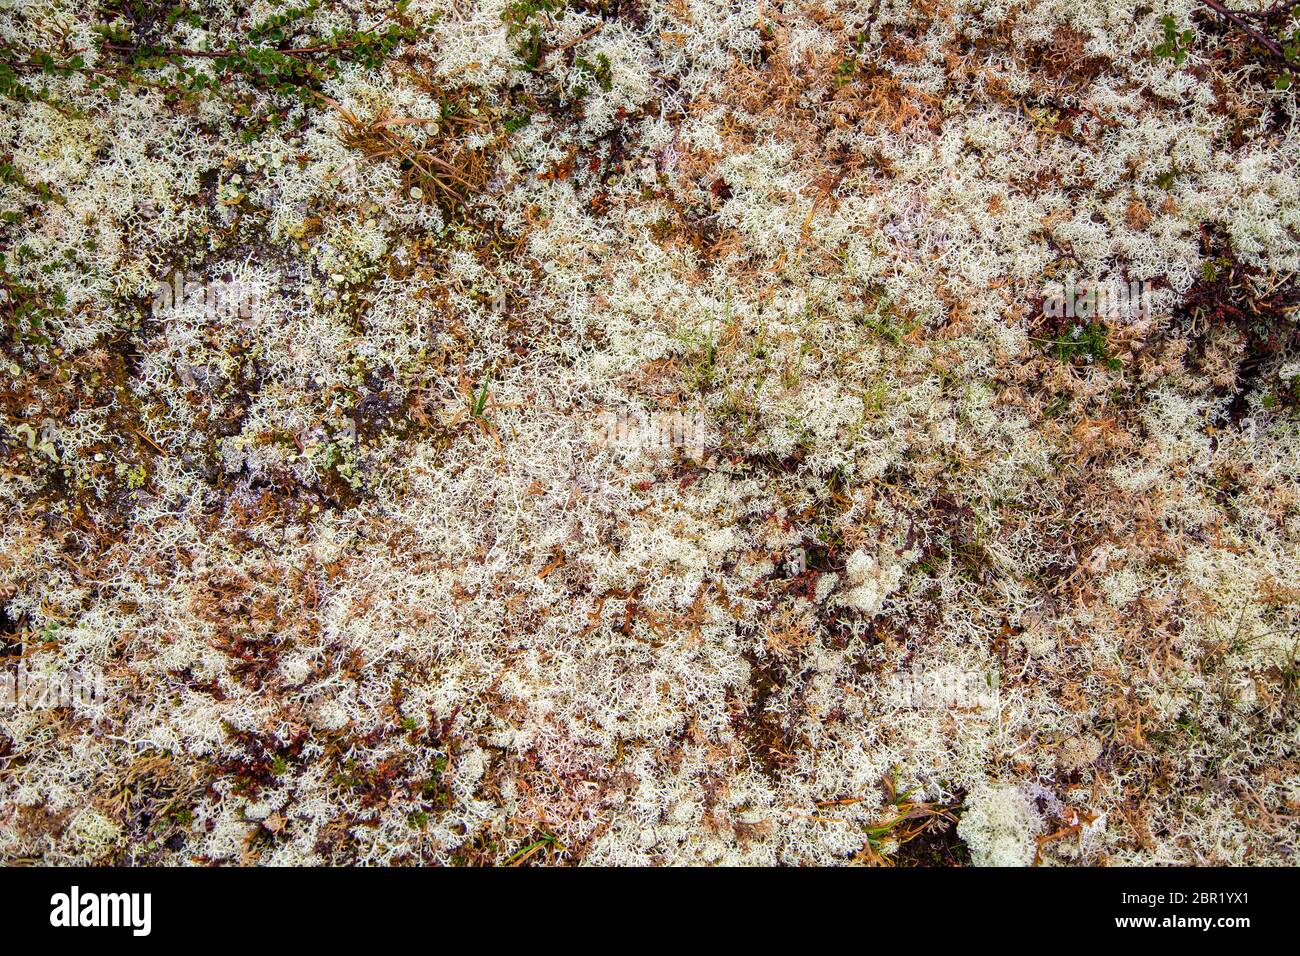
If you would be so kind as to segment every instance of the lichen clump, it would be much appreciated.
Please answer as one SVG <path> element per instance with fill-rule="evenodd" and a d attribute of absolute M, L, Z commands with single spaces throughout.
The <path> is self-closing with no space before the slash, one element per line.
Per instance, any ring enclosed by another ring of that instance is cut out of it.
<path fill-rule="evenodd" d="M 79 4 L 45 0 L 0 6 L 0 667 L 78 686 L 54 701 L 0 700 L 0 860 L 132 864 L 1284 864 L 1300 849 L 1300 336 L 1300 187 L 1295 90 L 1257 49 L 1190 0 L 1146 6 L 1077 0 L 769 3 L 702 0 L 362 0 Z M 1142 297 L 1097 298 L 1100 287 L 1141 288 Z"/>

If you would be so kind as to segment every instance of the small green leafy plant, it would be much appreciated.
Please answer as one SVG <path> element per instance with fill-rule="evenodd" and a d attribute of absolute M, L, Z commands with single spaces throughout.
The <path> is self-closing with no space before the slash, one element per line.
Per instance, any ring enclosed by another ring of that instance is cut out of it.
<path fill-rule="evenodd" d="M 1290 88 L 1300 68 L 1300 21 L 1293 21 L 1293 29 L 1279 35 L 1278 40 L 1286 62 L 1274 80 L 1274 87 L 1279 90 L 1285 90 Z"/>
<path fill-rule="evenodd" d="M 196 49 L 169 44 L 162 37 L 178 20 L 193 23 L 191 15 L 178 16 L 174 4 L 140 2 L 131 23 L 148 22 L 151 28 L 138 28 L 121 19 L 91 25 L 100 55 L 92 68 L 80 52 L 65 47 L 56 51 L 36 49 L 0 39 L 0 96 L 16 101 L 51 100 L 51 93 L 41 79 L 84 74 L 89 87 L 114 100 L 133 87 L 157 89 L 169 103 L 194 102 L 211 96 L 230 102 L 237 116 L 246 116 L 255 124 L 272 119 L 248 116 L 251 110 L 231 81 L 237 78 L 278 100 L 281 108 L 293 101 L 318 103 L 324 86 L 345 64 L 377 69 L 404 43 L 417 41 L 429 24 L 405 15 L 411 0 L 400 0 L 374 25 L 365 29 L 343 28 L 321 35 L 312 33 L 306 22 L 322 7 L 322 0 L 310 0 L 304 5 L 290 8 L 255 23 L 240 40 L 222 49 Z"/>
<path fill-rule="evenodd" d="M 1154 55 L 1161 58 L 1172 59 L 1176 65 L 1182 65 L 1186 59 L 1195 33 L 1191 28 L 1179 31 L 1174 16 L 1166 15 L 1162 21 L 1164 36 L 1164 41 L 1156 46 L 1153 50 Z"/>
<path fill-rule="evenodd" d="M 1073 362 L 1079 359 L 1089 363 L 1096 362 L 1114 371 L 1122 367 L 1120 361 L 1109 354 L 1108 331 L 1105 325 L 1099 322 L 1092 321 L 1085 324 L 1074 323 L 1066 335 L 1049 341 L 1049 352 L 1058 359 L 1064 362 Z"/>
<path fill-rule="evenodd" d="M 515 52 L 530 72 L 539 70 L 545 50 L 541 35 L 542 30 L 541 19 L 544 14 L 558 12 L 564 8 L 566 0 L 516 0 L 503 11 L 502 18 L 507 25 L 507 32 L 514 43 Z"/>

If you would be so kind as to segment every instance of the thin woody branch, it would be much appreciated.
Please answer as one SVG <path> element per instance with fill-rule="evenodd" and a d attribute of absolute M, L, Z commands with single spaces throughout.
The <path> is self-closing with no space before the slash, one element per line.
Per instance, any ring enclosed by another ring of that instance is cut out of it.
<path fill-rule="evenodd" d="M 1218 0 L 1198 0 L 1201 4 L 1207 7 L 1219 17 L 1238 29 L 1264 48 L 1275 58 L 1283 63 L 1289 62 L 1287 56 L 1279 43 L 1249 23 L 1238 13 L 1230 10 Z M 1287 0 L 1288 7 L 1296 5 L 1300 0 Z M 1282 12 L 1281 9 L 1274 12 Z"/>

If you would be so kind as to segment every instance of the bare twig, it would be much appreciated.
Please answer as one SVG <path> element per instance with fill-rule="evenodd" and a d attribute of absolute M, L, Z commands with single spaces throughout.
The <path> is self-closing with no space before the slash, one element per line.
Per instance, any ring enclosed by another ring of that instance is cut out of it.
<path fill-rule="evenodd" d="M 602 23 L 579 36 L 556 46 L 545 49 L 544 53 L 547 55 L 554 53 L 561 52 L 579 44 L 592 37 L 599 32 L 603 28 L 604 24 Z"/>
<path fill-rule="evenodd" d="M 1280 0 L 1272 6 L 1262 11 L 1238 11 L 1238 15 L 1255 19 L 1268 20 L 1290 11 L 1300 5 L 1300 0 Z"/>
<path fill-rule="evenodd" d="M 1228 9 L 1218 0 L 1199 0 L 1202 4 L 1210 9 L 1217 15 L 1237 28 L 1266 49 L 1279 61 L 1286 63 L 1287 59 L 1283 50 L 1277 42 L 1260 31 L 1245 20 L 1238 14 Z M 1296 0 L 1288 0 L 1289 3 Z"/>

